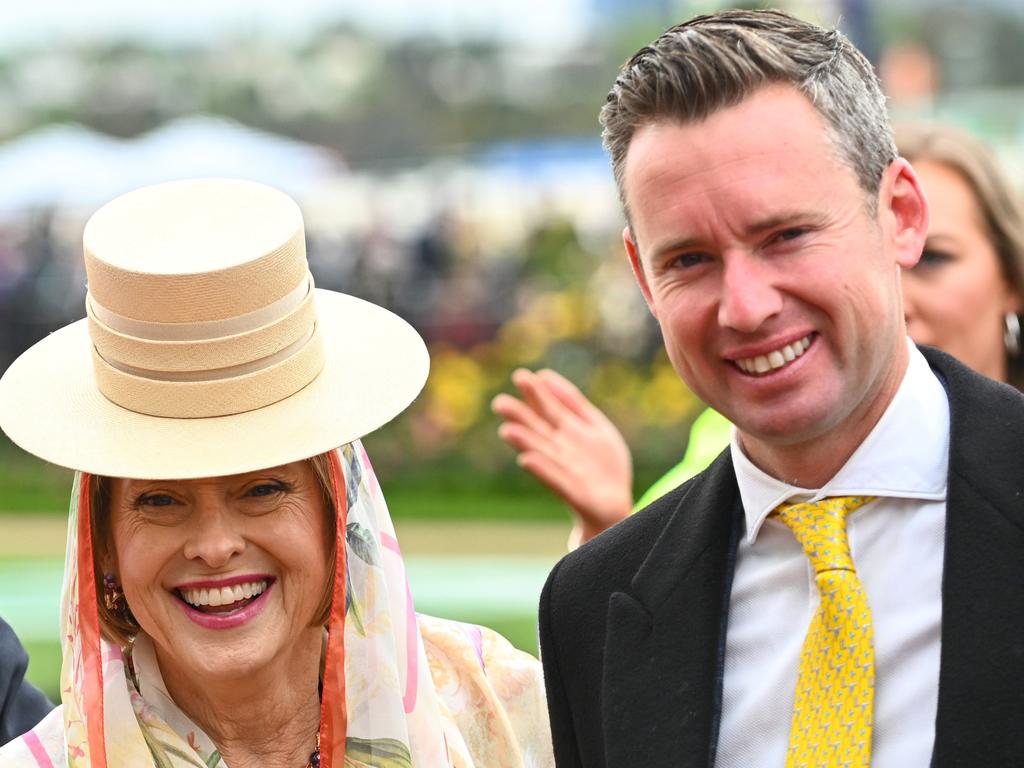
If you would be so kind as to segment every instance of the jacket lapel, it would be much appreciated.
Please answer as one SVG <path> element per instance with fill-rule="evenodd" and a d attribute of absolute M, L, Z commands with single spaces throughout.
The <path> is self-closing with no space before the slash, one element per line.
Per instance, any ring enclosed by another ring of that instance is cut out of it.
<path fill-rule="evenodd" d="M 950 459 L 942 598 L 942 630 L 939 693 L 933 766 L 1014 765 L 1024 756 L 1024 528 L 1024 398 L 1010 388 L 982 379 L 946 356 L 923 350 L 947 386 L 951 412 Z"/>
<path fill-rule="evenodd" d="M 609 601 L 603 684 L 603 713 L 607 766 L 642 765 L 648 768 L 712 765 L 721 707 L 721 689 L 726 621 L 736 547 L 742 527 L 742 512 L 730 455 L 725 451 L 708 471 L 683 488 L 674 513 L 633 579 L 630 592 L 614 592 Z"/>

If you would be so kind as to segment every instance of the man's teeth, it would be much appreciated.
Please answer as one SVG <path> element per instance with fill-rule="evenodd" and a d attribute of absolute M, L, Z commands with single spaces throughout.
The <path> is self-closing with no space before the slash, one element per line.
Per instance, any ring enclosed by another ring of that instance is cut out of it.
<path fill-rule="evenodd" d="M 215 606 L 227 605 L 257 596 L 267 589 L 268 583 L 265 579 L 260 581 L 238 584 L 229 587 L 193 589 L 180 590 L 183 600 L 194 606 Z"/>
<path fill-rule="evenodd" d="M 810 345 L 812 336 L 808 335 L 777 350 L 774 350 L 766 355 L 749 358 L 738 359 L 734 362 L 743 371 L 750 374 L 763 374 L 782 367 L 800 357 Z"/>

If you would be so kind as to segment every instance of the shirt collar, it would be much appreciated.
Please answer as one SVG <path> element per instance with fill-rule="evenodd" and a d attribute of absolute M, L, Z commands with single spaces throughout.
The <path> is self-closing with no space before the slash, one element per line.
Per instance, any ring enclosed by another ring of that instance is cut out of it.
<path fill-rule="evenodd" d="M 949 440 L 949 408 L 945 390 L 913 343 L 908 338 L 909 364 L 896 394 L 877 424 L 847 462 L 821 489 L 808 489 L 786 483 L 769 475 L 754 465 L 742 450 L 734 426 L 730 447 L 746 521 L 747 542 L 753 544 L 765 519 L 780 503 L 794 497 L 799 501 L 813 502 L 828 496 L 867 495 L 895 498 L 931 500 L 944 500 L 946 496 Z"/>

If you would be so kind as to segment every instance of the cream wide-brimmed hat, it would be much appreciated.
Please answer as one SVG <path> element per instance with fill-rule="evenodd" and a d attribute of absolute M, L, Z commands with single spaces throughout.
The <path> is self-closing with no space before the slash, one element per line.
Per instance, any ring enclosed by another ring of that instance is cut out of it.
<path fill-rule="evenodd" d="M 0 379 L 0 426 L 21 448 L 55 464 L 100 475 L 150 479 L 178 479 L 226 475 L 266 468 L 313 456 L 360 437 L 386 423 L 410 404 L 425 383 L 429 365 L 426 348 L 414 329 L 391 312 L 355 297 L 315 288 L 307 265 L 302 217 L 296 204 L 280 191 L 251 181 L 205 179 L 160 184 L 127 193 L 102 207 L 88 220 L 83 237 L 88 284 L 85 319 L 60 329 L 22 354 Z"/>

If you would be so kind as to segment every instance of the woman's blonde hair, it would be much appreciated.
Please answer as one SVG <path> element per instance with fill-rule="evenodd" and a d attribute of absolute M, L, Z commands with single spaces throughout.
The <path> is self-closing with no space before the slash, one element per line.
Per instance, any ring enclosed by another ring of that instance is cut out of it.
<path fill-rule="evenodd" d="M 90 510 L 93 545 L 93 556 L 98 604 L 98 618 L 103 636 L 123 648 L 130 645 L 139 628 L 126 602 L 114 609 L 108 608 L 104 599 L 105 589 L 105 573 L 103 564 L 113 560 L 113 535 L 110 511 L 112 478 L 103 476 L 92 476 L 90 486 Z M 307 459 L 315 476 L 321 492 L 328 518 L 329 550 L 329 562 L 333 564 L 336 553 L 336 513 L 333 498 L 329 452 Z M 333 568 L 332 567 L 317 609 L 315 623 L 326 624 L 332 603 Z"/>
<path fill-rule="evenodd" d="M 993 154 L 983 143 L 961 130 L 942 124 L 897 125 L 895 132 L 897 146 L 901 155 L 912 163 L 926 161 L 944 165 L 961 176 L 973 193 L 982 215 L 983 225 L 998 257 L 1003 275 L 1014 292 L 1024 301 L 1024 204 Z M 1019 389 L 1024 389 L 1024 359 L 1007 356 L 1008 381 Z"/>

